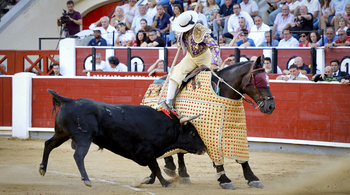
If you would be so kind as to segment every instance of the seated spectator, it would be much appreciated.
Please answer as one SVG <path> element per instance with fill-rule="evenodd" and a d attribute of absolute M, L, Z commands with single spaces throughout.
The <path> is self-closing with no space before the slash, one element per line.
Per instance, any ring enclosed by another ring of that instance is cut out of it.
<path fill-rule="evenodd" d="M 89 41 L 88 46 L 107 46 L 107 44 L 106 40 L 101 37 L 101 30 L 98 28 L 97 28 L 93 30 L 94 34 L 94 38 L 90 40 L 90 43 Z"/>
<path fill-rule="evenodd" d="M 102 27 L 97 27 L 100 29 L 101 33 L 101 37 L 105 39 L 107 41 L 107 45 L 110 46 L 114 45 L 114 42 L 113 37 L 116 38 L 116 29 L 112 26 L 109 23 L 109 18 L 106 16 L 102 16 L 97 22 L 93 23 L 89 26 L 89 29 L 92 30 L 96 29 L 97 25 L 102 24 Z"/>
<path fill-rule="evenodd" d="M 153 19 L 157 12 L 156 7 L 157 3 L 156 0 L 147 0 L 146 5 L 147 13 L 145 13 L 149 16 L 148 17 Z M 146 32 L 148 32 L 147 30 Z"/>
<path fill-rule="evenodd" d="M 140 30 L 142 30 L 146 32 L 148 32 L 153 29 L 155 30 L 156 28 L 152 26 L 147 25 L 148 23 L 146 19 L 141 19 L 140 22 L 140 26 L 141 26 Z"/>
<path fill-rule="evenodd" d="M 350 83 L 349 76 L 345 76 L 347 77 L 341 79 L 340 83 L 343 84 L 349 85 Z"/>
<path fill-rule="evenodd" d="M 246 12 L 253 18 L 258 15 L 259 9 L 258 5 L 257 4 L 254 0 L 242 0 L 242 2 L 240 4 L 241 9 Z"/>
<path fill-rule="evenodd" d="M 6 67 L 5 64 L 0 64 L 0 68 L 3 70 L 0 70 L 0 75 L 5 75 L 6 71 Z"/>
<path fill-rule="evenodd" d="M 287 24 L 285 28 L 289 28 L 289 26 L 293 34 L 297 35 L 296 33 L 300 31 L 312 31 L 313 29 L 313 15 L 310 13 L 308 13 L 308 10 L 306 6 L 304 5 L 303 4 L 300 8 L 300 14 L 292 20 L 294 21 L 289 24 Z"/>
<path fill-rule="evenodd" d="M 225 42 L 226 40 L 224 36 L 220 34 L 219 37 L 219 46 L 228 46 Z"/>
<path fill-rule="evenodd" d="M 251 47 L 255 47 L 255 44 L 253 40 L 249 38 L 248 39 L 248 34 L 249 34 L 247 30 L 243 29 L 242 30 L 242 31 L 234 37 L 234 39 L 230 42 L 230 46 L 237 46 L 243 48 Z M 237 41 L 239 35 L 241 35 L 241 40 L 240 40 L 236 42 L 236 39 Z"/>
<path fill-rule="evenodd" d="M 348 36 L 347 35 L 345 31 L 344 30 L 340 30 L 338 33 L 338 39 L 335 41 L 334 42 L 325 44 L 325 47 L 324 47 L 327 51 L 330 47 L 334 46 L 332 47 L 343 46 L 350 46 L 350 37 Z"/>
<path fill-rule="evenodd" d="M 218 34 L 220 26 L 223 28 L 224 28 L 224 30 L 222 34 L 225 34 L 228 29 L 227 28 L 228 24 L 227 24 L 231 15 L 234 13 L 233 10 L 233 5 L 232 0 L 225 0 L 225 4 L 221 5 L 218 13 L 216 18 L 213 21 L 213 35 L 214 39 L 217 39 Z M 236 10 L 239 5 L 238 3 L 237 6 L 235 8 Z M 231 31 L 233 31 L 232 29 Z M 230 32 L 229 30 L 228 32 Z"/>
<path fill-rule="evenodd" d="M 203 14 L 206 16 L 208 24 L 208 28 L 212 30 L 213 32 L 213 22 L 215 18 L 216 18 L 218 13 L 220 9 L 220 8 L 215 2 L 215 0 L 206 0 L 207 4 L 203 9 Z"/>
<path fill-rule="evenodd" d="M 338 22 L 339 17 L 343 16 L 349 20 L 350 18 L 350 2 L 339 0 L 341 1 L 336 1 L 336 3 L 334 5 L 335 12 L 335 16 L 331 21 L 330 25 L 334 26 L 334 29 L 338 29 L 339 28 L 338 25 L 337 20 Z"/>
<path fill-rule="evenodd" d="M 296 57 L 294 60 L 294 64 L 298 66 L 299 69 L 302 74 L 309 74 L 310 72 L 311 71 L 309 66 L 304 63 L 303 64 L 303 59 L 300 57 Z M 289 70 L 288 72 L 288 67 L 287 65 L 287 69 L 283 71 L 283 74 L 290 74 Z"/>
<path fill-rule="evenodd" d="M 141 30 L 138 32 L 137 33 L 135 39 L 133 43 L 133 46 L 136 47 L 140 47 L 142 44 L 143 43 L 148 39 L 145 31 Z"/>
<path fill-rule="evenodd" d="M 274 21 L 272 32 L 273 36 L 273 39 L 280 40 L 281 40 L 280 35 L 280 34 L 286 26 L 286 25 L 291 23 L 292 21 L 293 23 L 294 15 L 290 13 L 289 12 L 289 8 L 287 5 L 283 5 L 282 9 L 282 13 L 277 14 L 277 16 L 275 20 Z"/>
<path fill-rule="evenodd" d="M 177 33 L 172 29 L 172 25 L 176 18 L 182 13 L 182 9 L 180 5 L 176 4 L 175 4 L 173 12 L 173 16 L 170 19 L 170 24 L 169 35 L 166 36 L 169 37 L 169 42 L 170 40 L 171 44 L 173 44 L 177 42 L 175 34 Z"/>
<path fill-rule="evenodd" d="M 299 36 L 300 38 L 301 43 L 300 41 L 299 46 L 300 47 L 309 47 L 309 42 L 308 38 L 307 33 L 303 32 L 301 32 Z"/>
<path fill-rule="evenodd" d="M 53 72 L 49 75 L 52 76 L 62 76 L 60 73 L 60 69 L 59 64 L 53 64 L 52 66 Z"/>
<path fill-rule="evenodd" d="M 108 58 L 108 61 L 110 66 L 107 66 L 107 71 L 122 72 L 127 72 L 128 70 L 127 66 L 124 64 L 119 62 L 118 58 L 114 56 L 112 56 Z"/>
<path fill-rule="evenodd" d="M 138 15 L 139 15 L 139 13 L 138 6 L 136 4 L 137 0 L 128 0 L 128 3 L 123 5 L 124 6 L 120 6 L 122 7 L 124 11 L 124 15 L 127 19 L 130 22 L 128 23 L 132 23 L 134 17 Z"/>
<path fill-rule="evenodd" d="M 184 10 L 183 3 L 181 0 L 169 0 L 169 3 L 167 7 L 167 13 L 171 16 L 175 15 L 174 14 L 175 5 L 181 6 L 179 7 L 181 8 L 179 9 Z"/>
<path fill-rule="evenodd" d="M 202 23 L 200 24 L 204 25 L 207 29 L 208 27 L 207 19 L 205 15 L 199 12 L 199 10 L 197 10 L 198 16 L 197 24 L 198 23 Z M 198 3 L 192 3 L 191 5 L 191 9 L 194 10 L 197 4 Z"/>
<path fill-rule="evenodd" d="M 291 36 L 293 35 L 290 33 L 290 29 L 284 29 L 282 32 L 284 38 L 280 41 L 278 47 L 298 47 L 299 43 L 298 40 Z"/>
<path fill-rule="evenodd" d="M 129 28 L 131 27 L 130 23 L 126 17 L 124 15 L 124 10 L 121 6 L 117 6 L 115 10 L 114 15 L 110 20 L 110 25 L 115 27 L 117 30 L 119 22 L 124 22 L 127 26 Z"/>
<path fill-rule="evenodd" d="M 312 46 L 317 45 L 318 41 L 321 39 L 320 34 L 316 31 L 311 32 L 308 36 L 308 41 L 310 42 L 309 46 L 314 47 Z"/>
<path fill-rule="evenodd" d="M 100 53 L 96 53 L 96 57 L 95 68 L 96 71 L 107 71 L 108 67 L 107 63 L 106 62 L 102 60 L 102 57 Z M 89 63 L 85 65 L 85 69 L 82 72 L 87 74 L 87 76 L 90 76 L 90 72 L 92 71 L 92 63 Z"/>
<path fill-rule="evenodd" d="M 250 38 L 254 41 L 255 45 L 260 45 L 263 41 L 264 43 L 265 37 L 265 32 L 270 30 L 270 27 L 263 23 L 261 16 L 257 15 L 254 19 L 255 25 L 252 26 L 249 34 L 249 38 Z"/>
<path fill-rule="evenodd" d="M 227 58 L 220 64 L 219 68 L 222 69 L 226 67 L 234 64 L 235 62 L 235 54 L 230 54 L 228 58 Z"/>
<path fill-rule="evenodd" d="M 246 24 L 249 28 L 252 28 L 254 25 L 254 23 L 252 19 L 248 13 L 244 11 L 241 11 L 240 5 L 239 4 L 235 4 L 234 6 L 233 4 L 234 13 L 229 18 L 227 26 L 227 31 L 232 33 L 234 31 L 238 28 L 240 27 L 238 22 L 241 17 L 245 18 Z"/>
<path fill-rule="evenodd" d="M 184 7 L 184 11 L 191 11 L 189 10 L 193 11 L 194 10 L 192 6 L 191 8 L 191 4 L 193 3 L 197 3 L 197 0 L 190 0 L 187 2 L 187 6 Z M 197 11 L 199 11 L 201 14 L 203 10 L 203 5 L 201 4 L 199 4 Z"/>
<path fill-rule="evenodd" d="M 281 75 L 276 78 L 276 80 L 282 80 L 286 81 L 293 80 L 309 80 L 307 76 L 302 74 L 299 70 L 297 65 L 293 64 L 294 65 L 291 65 L 289 69 L 290 73 L 290 75 Z"/>
<path fill-rule="evenodd" d="M 332 70 L 333 77 L 336 77 L 341 78 L 347 76 L 347 73 L 340 70 L 340 64 L 339 60 L 335 60 L 337 59 L 333 60 L 330 62 Z"/>
<path fill-rule="evenodd" d="M 338 21 L 337 19 L 338 27 L 338 28 L 336 32 L 336 35 L 338 35 L 338 33 L 340 30 L 344 30 L 346 32 L 348 28 L 347 25 L 348 25 L 348 21 L 347 19 L 343 17 L 339 17 Z"/>
<path fill-rule="evenodd" d="M 248 32 L 248 33 L 250 32 L 250 28 L 247 26 L 245 18 L 241 17 L 238 20 L 239 27 L 234 29 L 233 30 L 235 31 L 230 31 L 224 34 L 224 37 L 228 38 L 233 39 L 233 37 L 239 33 L 242 29 L 246 29 Z M 238 36 L 239 39 L 242 37 Z"/>
<path fill-rule="evenodd" d="M 309 13 L 312 15 L 312 22 L 311 20 L 312 26 L 311 30 L 313 29 L 317 30 L 318 26 L 319 17 L 320 4 L 318 0 L 302 0 L 300 4 L 299 4 L 295 10 L 294 15 L 297 16 L 299 12 L 301 15 L 305 15 L 305 12 L 304 14 L 300 13 L 302 12 L 301 9 L 302 6 L 305 6 L 308 11 L 306 12 Z"/>
<path fill-rule="evenodd" d="M 314 48 L 322 46 L 325 46 L 325 44 L 330 43 L 332 43 L 338 39 L 338 37 L 339 36 L 335 35 L 335 31 L 333 27 L 327 27 L 326 32 L 325 31 L 326 35 L 327 36 L 322 36 L 324 37 L 320 39 L 317 43 L 312 45 L 313 49 Z"/>
<path fill-rule="evenodd" d="M 266 73 L 272 73 L 272 67 L 271 58 L 269 57 L 265 57 L 264 60 L 264 66 Z M 277 74 L 282 74 L 282 73 L 281 69 L 277 66 Z"/>
<path fill-rule="evenodd" d="M 335 12 L 333 1 L 332 3 L 331 0 L 325 0 L 321 2 L 321 10 L 319 18 L 319 28 L 325 31 L 328 24 L 330 24 L 332 19 L 333 19 Z"/>
<path fill-rule="evenodd" d="M 151 65 L 147 71 L 148 73 L 149 71 L 149 75 L 147 76 L 150 76 L 154 74 L 156 72 L 164 72 L 164 60 L 160 59 L 157 59 L 157 61 L 155 63 Z M 170 68 L 168 66 L 167 68 L 167 72 L 169 72 Z"/>
<path fill-rule="evenodd" d="M 149 38 L 143 43 L 142 42 L 141 47 L 164 47 L 165 45 L 164 41 L 162 37 L 157 36 L 157 34 L 156 30 L 152 30 L 148 32 L 148 34 Z"/>
<path fill-rule="evenodd" d="M 139 14 L 135 16 L 132 22 L 131 29 L 135 34 L 141 29 L 141 27 L 140 23 L 141 19 L 145 19 L 147 22 L 147 24 L 152 24 L 153 20 L 153 18 L 150 18 L 146 13 L 146 6 L 141 4 L 138 9 L 139 9 Z M 131 28 L 128 25 L 126 26 L 129 28 Z"/>
<path fill-rule="evenodd" d="M 270 36 L 271 38 L 270 33 L 270 31 L 267 31 L 264 33 L 265 37 L 264 41 L 258 46 L 261 47 L 277 47 L 279 43 L 277 40 L 273 39 L 272 40 L 272 44 L 269 42 L 271 41 Z"/>
<path fill-rule="evenodd" d="M 153 19 L 153 21 L 152 26 L 154 27 L 162 33 L 163 33 L 169 30 L 170 28 L 170 15 L 164 12 L 163 6 L 161 5 L 156 5 L 157 13 Z"/>
<path fill-rule="evenodd" d="M 114 47 L 115 46 L 124 46 L 124 47 L 128 46 L 132 46 L 133 44 L 134 37 L 134 33 L 130 30 L 129 30 L 124 22 L 120 22 L 118 25 L 118 33 Z"/>
<path fill-rule="evenodd" d="M 324 72 L 324 74 L 317 74 L 312 77 L 311 76 L 311 81 L 316 81 L 314 82 L 323 81 L 339 81 L 339 77 L 333 77 L 332 70 L 331 66 L 326 66 Z"/>

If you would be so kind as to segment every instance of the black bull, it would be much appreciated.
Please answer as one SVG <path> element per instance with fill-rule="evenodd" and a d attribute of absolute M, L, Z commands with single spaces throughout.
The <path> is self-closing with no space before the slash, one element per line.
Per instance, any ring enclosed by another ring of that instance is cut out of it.
<path fill-rule="evenodd" d="M 72 147 L 75 148 L 74 158 L 81 174 L 82 179 L 87 186 L 91 186 L 91 183 L 86 172 L 84 164 L 84 159 L 92 142 L 101 148 L 105 148 L 126 158 L 130 159 L 143 166 L 148 166 L 154 175 L 156 175 L 163 186 L 169 186 L 172 184 L 163 178 L 156 159 L 168 151 L 177 148 L 183 149 L 191 153 L 195 153 L 199 154 L 205 152 L 205 146 L 193 125 L 187 121 L 196 118 L 194 117 L 180 120 L 175 116 L 171 119 L 163 113 L 147 106 L 133 105 L 115 105 L 94 101 L 90 99 L 79 99 L 75 100 L 60 96 L 52 90 L 47 90 L 52 94 L 53 98 L 54 110 L 56 105 L 60 107 L 59 111 L 56 113 L 55 126 L 55 133 L 53 137 L 45 142 L 42 162 L 39 169 L 40 174 L 44 176 L 46 172 L 49 155 L 51 151 L 69 139 L 72 139 Z"/>

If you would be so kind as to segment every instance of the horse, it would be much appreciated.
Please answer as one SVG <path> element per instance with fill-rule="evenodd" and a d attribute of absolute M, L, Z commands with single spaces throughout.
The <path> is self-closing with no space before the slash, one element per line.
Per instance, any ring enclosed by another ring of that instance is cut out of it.
<path fill-rule="evenodd" d="M 263 66 L 263 60 L 259 56 L 255 62 L 249 61 L 236 63 L 212 74 L 212 83 L 217 83 L 217 87 L 219 90 L 221 96 L 235 100 L 238 100 L 242 98 L 247 101 L 255 107 L 251 101 L 246 99 L 243 95 L 246 94 L 254 100 L 258 107 L 260 107 L 260 112 L 267 114 L 272 114 L 275 108 L 274 96 L 272 94 L 269 87 L 268 77 Z M 255 176 L 249 165 L 248 161 L 242 162 L 237 161 L 242 167 L 245 179 L 248 181 L 248 185 L 252 187 L 260 188 L 264 187 L 257 176 Z M 218 181 L 222 189 L 235 189 L 235 187 L 231 182 L 231 181 L 225 174 L 224 169 L 224 165 L 217 165 L 213 162 L 214 169 L 216 167 Z M 179 175 L 182 179 L 182 183 L 190 183 L 189 176 L 186 169 L 184 158 L 184 153 L 178 153 Z M 176 166 L 171 155 L 168 157 L 164 158 L 165 162 L 164 170 L 166 174 L 172 177 L 176 176 Z M 155 178 L 153 174 L 152 174 L 143 181 L 144 184 L 150 184 L 154 183 Z"/>

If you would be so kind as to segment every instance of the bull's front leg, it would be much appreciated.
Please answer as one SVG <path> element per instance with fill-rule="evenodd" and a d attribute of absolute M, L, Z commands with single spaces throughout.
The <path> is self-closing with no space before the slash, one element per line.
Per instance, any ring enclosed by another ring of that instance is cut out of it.
<path fill-rule="evenodd" d="M 179 175 L 182 179 L 182 183 L 188 184 L 192 182 L 190 181 L 189 177 L 190 177 L 187 172 L 187 170 L 185 164 L 184 157 L 184 153 L 180 153 L 176 154 L 178 155 L 178 161 L 179 167 L 178 169 Z"/>
<path fill-rule="evenodd" d="M 84 160 L 85 157 L 88 151 L 91 144 L 91 141 L 89 140 L 79 140 L 76 144 L 75 150 L 74 157 L 75 160 L 81 175 L 81 179 L 84 181 L 85 185 L 90 187 L 92 186 L 85 169 Z"/>
<path fill-rule="evenodd" d="M 171 187 L 172 185 L 169 181 L 165 180 L 161 174 L 161 171 L 157 162 L 156 159 L 153 159 L 148 165 L 148 166 L 152 172 L 152 174 L 158 178 L 163 187 Z"/>
<path fill-rule="evenodd" d="M 256 176 L 255 176 L 250 167 L 248 162 L 246 161 L 247 162 L 241 163 L 241 164 L 243 171 L 244 176 L 247 181 L 248 179 L 248 185 L 252 187 L 258 188 L 262 188 L 265 186 L 258 180 L 260 179 Z"/>

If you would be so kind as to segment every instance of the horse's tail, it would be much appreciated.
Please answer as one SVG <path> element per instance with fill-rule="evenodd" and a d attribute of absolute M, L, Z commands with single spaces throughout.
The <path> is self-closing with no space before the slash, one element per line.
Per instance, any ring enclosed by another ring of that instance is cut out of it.
<path fill-rule="evenodd" d="M 46 90 L 52 95 L 53 107 L 51 118 L 52 118 L 53 113 L 55 112 L 56 115 L 56 106 L 59 107 L 64 103 L 72 101 L 72 99 L 58 95 L 55 91 L 48 89 Z"/>

